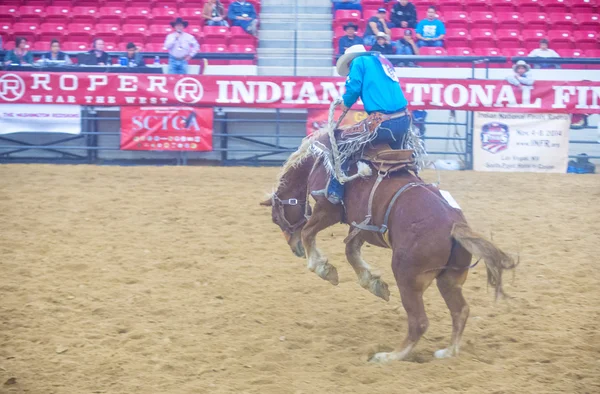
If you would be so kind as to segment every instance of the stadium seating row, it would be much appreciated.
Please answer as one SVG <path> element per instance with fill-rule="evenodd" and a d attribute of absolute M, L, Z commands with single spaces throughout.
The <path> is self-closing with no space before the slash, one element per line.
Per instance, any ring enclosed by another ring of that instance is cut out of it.
<path fill-rule="evenodd" d="M 550 12 L 593 13 L 597 10 L 598 4 L 598 0 L 413 0 L 419 14 L 423 16 L 428 6 L 434 5 L 443 12 L 454 11 L 484 11 L 509 12 L 513 11 L 524 12 Z M 395 2 L 391 1 L 386 4 L 383 0 L 362 0 L 363 11 L 371 12 L 381 7 L 385 7 L 391 10 Z"/>

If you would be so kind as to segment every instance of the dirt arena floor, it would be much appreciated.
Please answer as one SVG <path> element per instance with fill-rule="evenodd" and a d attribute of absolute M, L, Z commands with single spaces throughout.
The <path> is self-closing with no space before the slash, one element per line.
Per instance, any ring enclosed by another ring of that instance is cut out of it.
<path fill-rule="evenodd" d="M 442 187 L 452 192 L 473 227 L 510 252 L 520 252 L 521 262 L 513 282 L 508 274 L 506 290 L 515 298 L 494 303 L 492 291 L 486 289 L 484 264 L 473 269 L 464 289 L 472 309 L 459 358 L 435 360 L 432 352 L 449 344 L 451 327 L 450 316 L 435 286 L 425 293 L 430 328 L 410 359 L 381 366 L 366 362 L 370 354 L 399 345 L 405 334 L 406 320 L 395 285 L 388 304 L 359 287 L 353 271 L 343 258 L 344 225 L 323 233 L 319 243 L 341 275 L 337 288 L 307 271 L 304 261 L 293 256 L 267 210 L 257 203 L 272 186 L 277 168 L 129 167 L 5 165 L 0 167 L 0 393 L 145 393 L 258 393 L 262 394 L 373 393 L 600 393 L 600 176 L 477 173 L 471 172 L 441 173 Z M 366 247 L 365 258 L 393 285 L 389 250 Z"/>

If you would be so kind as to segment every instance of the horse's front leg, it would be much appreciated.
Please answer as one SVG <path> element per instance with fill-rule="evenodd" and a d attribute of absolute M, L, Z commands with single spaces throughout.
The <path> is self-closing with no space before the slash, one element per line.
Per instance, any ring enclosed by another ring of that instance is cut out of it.
<path fill-rule="evenodd" d="M 301 235 L 304 248 L 306 252 L 308 267 L 309 270 L 314 272 L 323 279 L 328 281 L 334 285 L 339 283 L 337 271 L 335 267 L 328 263 L 328 259 L 320 252 L 316 246 L 316 236 L 322 230 L 339 222 L 341 218 L 341 207 L 333 205 L 323 199 L 319 199 L 315 205 L 312 215 L 302 230 Z"/>
<path fill-rule="evenodd" d="M 373 294 L 387 301 L 389 301 L 390 292 L 387 283 L 381 279 L 380 275 L 372 273 L 370 266 L 362 259 L 361 252 L 361 248 L 364 242 L 365 241 L 361 239 L 360 234 L 353 238 L 347 243 L 345 252 L 348 261 L 356 272 L 360 285 L 364 288 L 368 290 Z"/>

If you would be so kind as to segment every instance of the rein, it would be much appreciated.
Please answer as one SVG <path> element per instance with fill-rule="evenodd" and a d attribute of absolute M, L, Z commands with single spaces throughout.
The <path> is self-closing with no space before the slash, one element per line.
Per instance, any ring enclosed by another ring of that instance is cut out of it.
<path fill-rule="evenodd" d="M 273 193 L 272 200 L 273 206 L 277 206 L 279 211 L 280 217 L 284 223 L 282 227 L 285 232 L 292 234 L 295 232 L 307 222 L 310 217 L 310 205 L 307 203 L 308 199 L 303 200 L 299 200 L 296 198 L 292 198 L 283 200 L 278 197 L 276 193 Z M 305 214 L 299 221 L 293 224 L 289 222 L 285 215 L 284 207 L 287 205 L 292 206 L 300 205 L 304 207 Z"/>

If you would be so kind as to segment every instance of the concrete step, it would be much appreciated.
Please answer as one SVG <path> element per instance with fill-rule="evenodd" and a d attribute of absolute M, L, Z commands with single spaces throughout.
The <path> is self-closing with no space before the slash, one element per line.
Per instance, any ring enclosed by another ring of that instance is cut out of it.
<path fill-rule="evenodd" d="M 299 14 L 309 14 L 317 16 L 321 14 L 324 15 L 331 15 L 332 11 L 331 7 L 323 6 L 322 3 L 317 5 L 311 6 L 305 6 L 307 5 L 297 7 L 293 5 L 282 5 L 278 4 L 274 5 L 261 5 L 261 18 L 264 17 L 264 14 L 289 14 L 293 15 L 296 11 Z"/>
<path fill-rule="evenodd" d="M 295 21 L 296 19 L 292 13 L 267 13 L 263 14 L 261 11 L 261 25 L 263 20 L 272 21 L 284 21 L 287 23 L 291 21 Z M 317 14 L 303 13 L 299 13 L 296 18 L 300 21 L 329 22 L 333 19 L 331 14 Z"/>
<path fill-rule="evenodd" d="M 294 38 L 294 30 L 269 30 L 259 29 L 259 40 L 275 39 L 284 40 L 288 40 L 293 42 Z M 320 31 L 314 30 L 316 31 L 298 31 L 297 40 L 322 40 L 331 42 L 333 38 L 333 32 L 330 30 L 324 30 Z"/>
<path fill-rule="evenodd" d="M 308 56 L 317 57 L 333 57 L 333 49 L 331 46 L 327 48 L 298 48 L 296 51 L 299 57 L 304 57 Z M 258 56 L 273 56 L 278 57 L 290 56 L 294 54 L 294 49 L 289 47 L 283 48 L 263 48 L 259 47 L 257 50 Z"/>
<path fill-rule="evenodd" d="M 259 68 L 265 66 L 294 67 L 294 61 L 293 57 L 288 56 L 284 57 L 258 57 L 258 64 Z M 333 67 L 332 58 L 316 57 L 306 57 L 304 58 L 297 58 L 296 63 L 296 67 Z"/>
<path fill-rule="evenodd" d="M 328 8 L 331 13 L 332 8 L 330 1 L 320 0 L 261 0 L 261 7 L 268 6 L 293 6 L 297 3 L 299 7 L 324 7 Z"/>
<path fill-rule="evenodd" d="M 266 20 L 261 20 L 260 25 L 260 30 L 271 31 L 293 31 L 297 28 L 294 21 Z M 331 21 L 327 22 L 310 22 L 298 21 L 298 31 L 321 31 L 332 28 Z"/>
<path fill-rule="evenodd" d="M 284 40 L 268 39 L 264 39 L 259 41 L 259 48 L 269 49 L 273 49 L 280 48 L 289 50 L 291 46 L 292 50 L 293 50 L 294 43 L 293 40 Z M 297 49 L 325 49 L 332 48 L 332 40 L 298 40 L 297 45 Z"/>
<path fill-rule="evenodd" d="M 297 67 L 295 71 L 297 76 L 318 76 L 329 77 L 333 76 L 333 67 Z M 263 66 L 265 67 L 258 67 L 258 75 L 265 76 L 263 75 L 274 76 L 294 76 L 294 71 L 293 67 Z"/>

